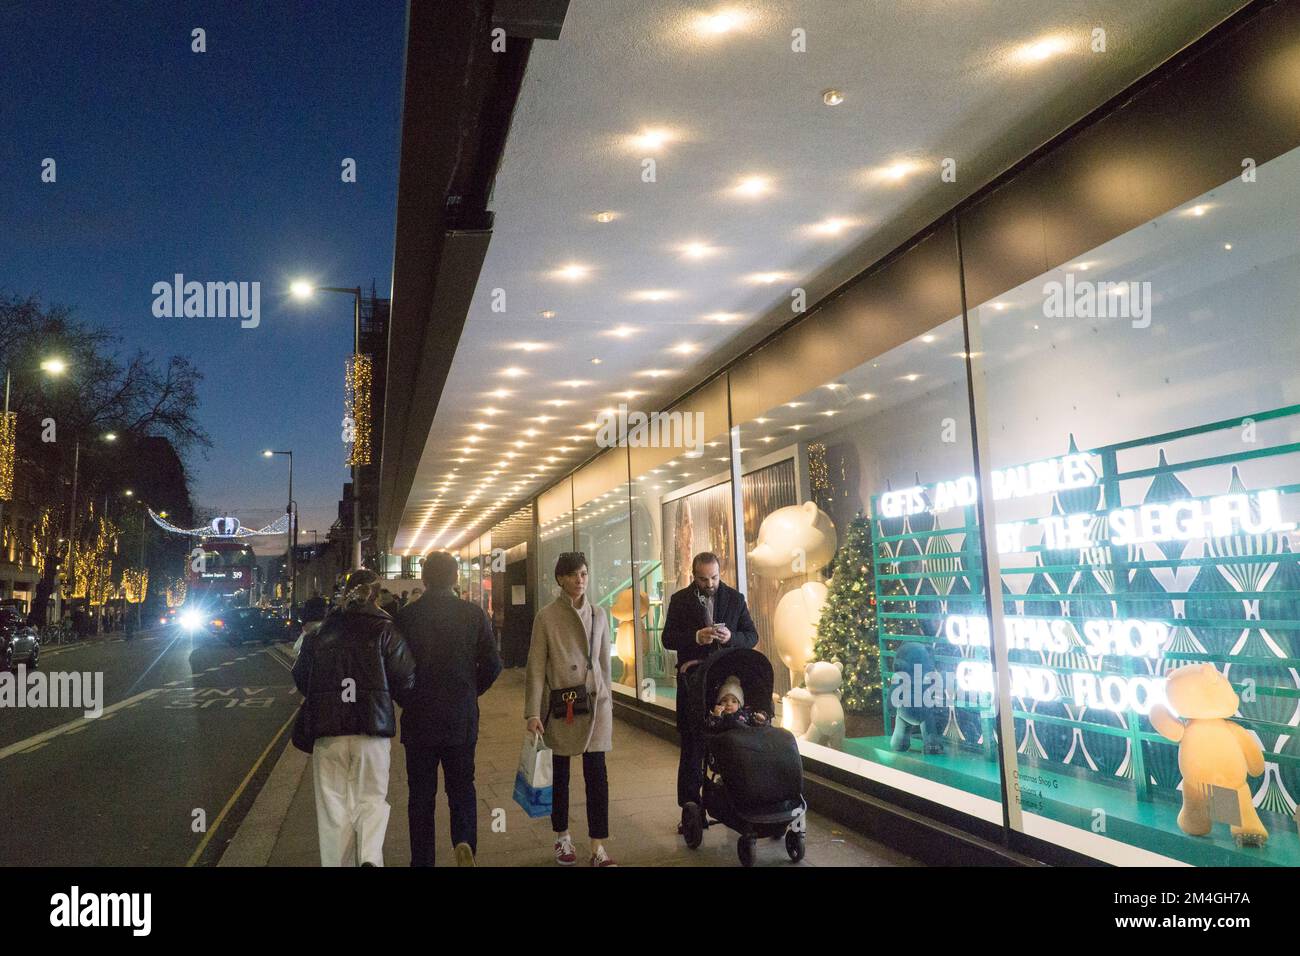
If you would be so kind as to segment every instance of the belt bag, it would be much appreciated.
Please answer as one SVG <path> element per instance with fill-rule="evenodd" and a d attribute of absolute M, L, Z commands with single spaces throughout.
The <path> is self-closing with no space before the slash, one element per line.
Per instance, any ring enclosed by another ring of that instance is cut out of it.
<path fill-rule="evenodd" d="M 592 712 L 589 692 L 584 680 L 584 684 L 551 690 L 549 703 L 550 715 L 555 718 L 562 718 L 566 724 L 572 724 L 575 715 L 584 715 Z M 585 647 L 584 651 L 589 675 L 593 668 L 591 647 Z"/>
<path fill-rule="evenodd" d="M 571 724 L 575 715 L 590 714 L 590 697 L 586 685 L 576 685 L 572 687 L 552 690 L 550 697 L 550 713 L 553 718 L 563 718 L 566 724 Z"/>

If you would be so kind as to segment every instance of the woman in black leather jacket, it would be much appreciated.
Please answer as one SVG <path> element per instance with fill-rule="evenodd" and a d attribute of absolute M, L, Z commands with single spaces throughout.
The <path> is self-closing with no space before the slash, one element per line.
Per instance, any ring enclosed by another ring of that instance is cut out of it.
<path fill-rule="evenodd" d="M 292 672 L 304 700 L 294 728 L 293 744 L 312 754 L 321 866 L 382 865 L 382 847 L 390 810 L 387 800 L 391 739 L 396 733 L 395 701 L 399 704 L 414 686 L 414 659 L 389 615 L 376 605 L 382 582 L 375 572 L 363 569 L 350 574 L 342 601 L 305 640 Z"/>

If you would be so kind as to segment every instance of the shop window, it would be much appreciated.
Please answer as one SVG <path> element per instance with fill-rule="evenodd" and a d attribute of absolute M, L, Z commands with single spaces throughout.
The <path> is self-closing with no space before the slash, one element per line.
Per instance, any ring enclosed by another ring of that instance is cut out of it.
<path fill-rule="evenodd" d="M 574 518 L 578 549 L 586 555 L 589 571 L 587 597 L 604 610 L 609 620 L 611 647 L 611 678 L 614 691 L 635 696 L 637 685 L 635 619 L 637 598 L 634 587 L 626 448 L 618 447 L 610 450 L 574 475 L 576 507 Z"/>
<path fill-rule="evenodd" d="M 847 371 L 823 379 L 811 368 L 805 390 L 738 424 L 748 601 L 766 654 L 776 674 L 773 708 L 783 726 L 795 733 L 805 756 L 866 776 L 992 822 L 1003 816 L 993 697 L 975 686 L 990 667 L 989 649 L 974 644 L 957 647 L 942 640 L 945 621 L 959 615 L 976 619 L 985 615 L 981 535 L 974 495 L 956 500 L 937 498 L 935 486 L 942 479 L 965 476 L 964 488 L 973 488 L 973 462 L 962 321 L 960 315 Z"/>
<path fill-rule="evenodd" d="M 639 698 L 675 709 L 677 688 L 677 653 L 663 646 L 662 633 L 672 594 L 692 584 L 692 558 L 705 550 L 719 556 L 722 581 L 737 587 L 737 553 L 727 405 L 727 380 L 722 377 L 706 387 L 689 400 L 673 408 L 654 424 L 654 429 L 631 439 L 630 455 L 633 552 L 637 579 L 648 603 L 637 621 L 640 664 Z"/>
<path fill-rule="evenodd" d="M 1300 296 L 1300 151 L 1262 165 L 1252 183 L 1236 179 L 969 311 L 982 348 L 976 364 L 985 383 L 989 443 L 994 471 L 988 505 L 996 519 L 1015 729 L 1016 793 L 1024 831 L 1116 864 L 1171 859 L 1199 865 L 1300 865 L 1296 810 L 1300 789 L 1300 572 L 1296 523 L 1300 518 L 1300 338 L 1296 336 L 1295 305 Z"/>

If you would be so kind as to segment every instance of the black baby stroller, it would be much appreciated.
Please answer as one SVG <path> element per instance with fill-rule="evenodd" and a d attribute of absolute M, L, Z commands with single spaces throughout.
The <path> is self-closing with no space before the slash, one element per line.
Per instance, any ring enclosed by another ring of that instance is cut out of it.
<path fill-rule="evenodd" d="M 742 725 L 719 731 L 710 730 L 705 720 L 725 680 L 734 675 L 739 679 L 747 704 L 770 713 L 774 684 L 773 669 L 766 656 L 753 649 L 737 648 L 716 653 L 700 664 L 692 682 L 694 690 L 678 703 L 689 710 L 683 717 L 688 727 L 697 728 L 705 737 L 705 774 L 702 793 L 703 807 L 692 802 L 684 806 L 682 832 L 688 848 L 699 848 L 705 828 L 718 822 L 739 833 L 737 849 L 742 866 L 753 866 L 758 837 L 783 838 L 791 861 L 800 862 L 805 853 L 804 815 L 807 807 L 802 795 L 802 763 L 795 738 L 789 731 L 769 725 L 755 726 Z"/>

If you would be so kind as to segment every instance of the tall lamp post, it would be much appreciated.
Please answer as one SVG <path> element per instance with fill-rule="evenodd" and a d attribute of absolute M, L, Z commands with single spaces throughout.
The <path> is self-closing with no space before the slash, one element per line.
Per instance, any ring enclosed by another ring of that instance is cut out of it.
<path fill-rule="evenodd" d="M 293 450 L 274 450 L 268 449 L 263 452 L 264 457 L 270 458 L 276 455 L 287 455 L 289 459 L 288 500 L 286 512 L 289 516 L 290 526 L 288 537 L 288 554 L 287 565 L 289 581 L 290 599 L 290 621 L 296 618 L 296 587 L 295 572 L 297 528 L 295 505 L 292 490 L 293 468 Z"/>
<path fill-rule="evenodd" d="M 310 298 L 315 291 L 330 292 L 350 295 L 354 297 L 354 362 L 360 361 L 360 318 L 362 294 L 362 287 L 317 287 L 305 281 L 296 281 L 291 284 L 291 293 L 296 297 L 302 299 Z M 356 463 L 354 450 L 352 469 L 352 491 L 353 495 L 352 516 L 352 566 L 354 570 L 362 568 L 361 552 L 360 505 L 360 465 Z"/>

